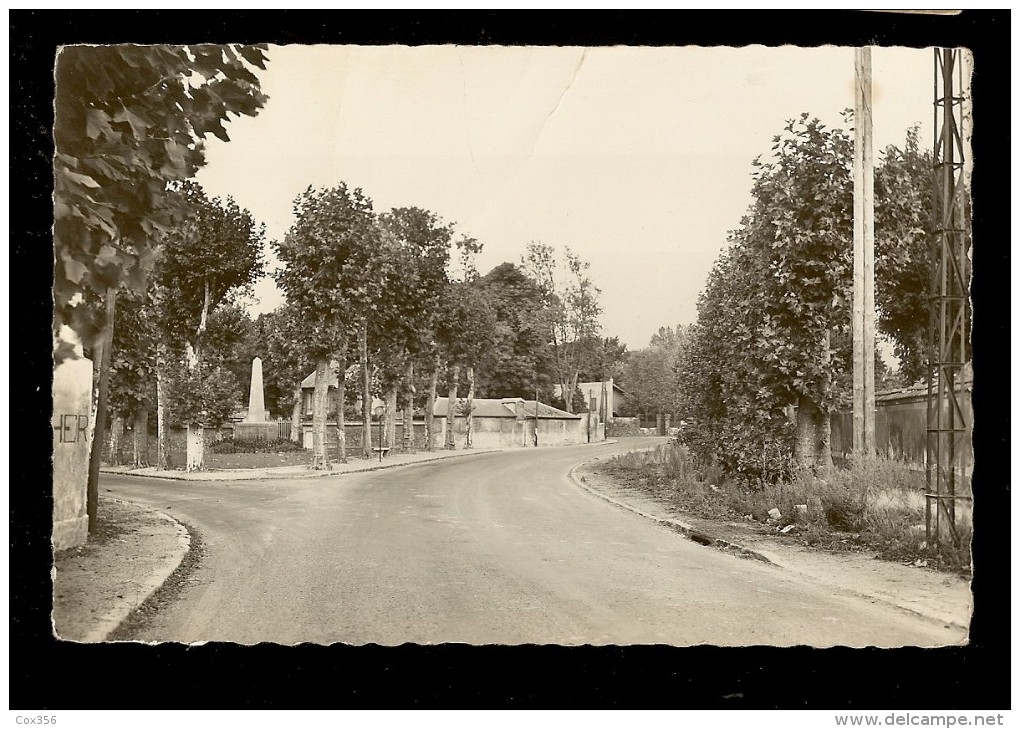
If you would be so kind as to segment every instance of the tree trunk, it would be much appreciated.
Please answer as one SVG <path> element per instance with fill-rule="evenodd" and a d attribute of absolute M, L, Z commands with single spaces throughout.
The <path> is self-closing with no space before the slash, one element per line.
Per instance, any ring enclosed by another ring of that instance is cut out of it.
<path fill-rule="evenodd" d="M 797 463 L 801 468 L 817 472 L 825 472 L 832 466 L 829 419 L 828 414 L 821 410 L 815 402 L 805 396 L 800 396 L 797 411 L 797 436 L 795 446 L 795 456 Z"/>
<path fill-rule="evenodd" d="M 86 497 L 86 506 L 89 534 L 95 534 L 98 526 L 98 487 L 101 452 L 105 439 L 106 414 L 110 364 L 116 307 L 116 289 L 111 287 L 106 290 L 105 306 L 106 322 L 103 332 L 99 356 L 95 358 L 99 367 L 93 437 L 90 455 Z"/>
<path fill-rule="evenodd" d="M 362 454 L 364 458 L 370 458 L 372 454 L 371 435 L 370 431 L 372 411 L 371 378 L 368 361 L 367 332 L 367 322 L 362 318 L 358 332 L 360 365 L 362 374 L 362 418 L 363 422 L 362 437 Z"/>
<path fill-rule="evenodd" d="M 465 448 L 471 448 L 473 444 L 473 404 L 475 380 L 473 366 L 469 366 L 466 371 L 468 383 L 468 390 L 466 406 L 466 431 Z"/>
<path fill-rule="evenodd" d="M 167 352 L 166 345 L 159 343 L 156 349 L 157 402 L 156 406 L 157 422 L 157 470 L 169 470 L 171 466 L 169 434 L 169 416 L 167 399 L 168 395 L 167 388 L 168 384 L 166 366 Z"/>
<path fill-rule="evenodd" d="M 424 415 L 425 419 L 426 435 L 425 449 L 430 452 L 434 450 L 435 446 L 435 425 L 434 410 L 437 396 L 438 378 L 440 363 L 439 357 L 435 356 L 430 382 L 430 387 L 427 396 Z"/>
<path fill-rule="evenodd" d="M 416 449 L 414 434 L 414 399 L 415 389 L 413 381 L 414 373 L 413 362 L 408 362 L 405 378 L 405 403 L 403 419 L 403 451 L 413 453 Z"/>
<path fill-rule="evenodd" d="M 295 443 L 302 444 L 302 418 L 303 392 L 300 383 L 294 388 L 291 424 L 290 440 Z"/>
<path fill-rule="evenodd" d="M 345 398 L 346 382 L 345 378 L 347 366 L 347 343 L 345 342 L 337 356 L 338 367 L 337 400 L 337 453 L 338 463 L 347 464 L 345 417 Z"/>
<path fill-rule="evenodd" d="M 322 357 L 316 363 L 315 378 L 313 396 L 313 422 L 312 426 L 313 442 L 311 468 L 318 470 L 328 469 L 329 465 L 326 443 L 327 428 L 326 423 L 328 404 L 328 393 L 329 361 L 328 357 Z M 342 404 L 337 408 L 342 411 Z M 342 379 L 342 369 L 339 377 Z"/>
<path fill-rule="evenodd" d="M 563 398 L 565 404 L 564 408 L 566 412 L 573 414 L 573 407 L 572 400 L 574 391 L 569 389 L 569 385 L 568 378 L 561 378 L 561 387 Z"/>
<path fill-rule="evenodd" d="M 204 424 L 189 423 L 187 427 L 186 460 L 187 458 L 186 469 L 188 472 L 204 470 Z"/>
<path fill-rule="evenodd" d="M 143 467 L 148 466 L 148 408 L 140 406 L 135 410 L 133 422 L 133 446 L 134 450 L 133 459 L 133 463 L 134 467 Z"/>
<path fill-rule="evenodd" d="M 397 401 L 397 390 L 395 385 L 386 390 L 385 399 L 384 434 L 385 438 L 384 445 L 392 450 L 395 446 Z"/>
<path fill-rule="evenodd" d="M 448 401 L 446 431 L 446 438 L 445 449 L 450 450 L 455 450 L 455 433 L 457 395 L 459 380 L 459 365 L 453 365 L 449 374 L 448 391 Z"/>
<path fill-rule="evenodd" d="M 116 465 L 121 465 L 123 461 L 122 456 L 124 428 L 124 419 L 120 414 L 113 418 L 110 429 L 108 457 L 111 464 Z"/>

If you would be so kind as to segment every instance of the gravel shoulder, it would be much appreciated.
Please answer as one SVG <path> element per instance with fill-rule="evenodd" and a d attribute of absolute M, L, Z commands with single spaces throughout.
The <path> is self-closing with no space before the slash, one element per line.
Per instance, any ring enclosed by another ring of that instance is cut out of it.
<path fill-rule="evenodd" d="M 869 551 L 831 552 L 808 548 L 791 539 L 764 535 L 739 522 L 701 519 L 678 513 L 669 506 L 634 488 L 630 488 L 596 472 L 599 457 L 586 462 L 571 472 L 575 482 L 584 489 L 618 506 L 656 520 L 702 543 L 718 541 L 717 545 L 743 556 L 755 556 L 766 560 L 809 581 L 891 604 L 966 634 L 972 610 L 972 595 L 969 581 L 957 575 L 882 560 Z"/>

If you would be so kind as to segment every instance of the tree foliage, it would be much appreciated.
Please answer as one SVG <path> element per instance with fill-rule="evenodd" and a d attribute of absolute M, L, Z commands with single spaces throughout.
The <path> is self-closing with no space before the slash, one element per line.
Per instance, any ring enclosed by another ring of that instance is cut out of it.
<path fill-rule="evenodd" d="M 211 134 L 227 142 L 224 124 L 232 114 L 254 116 L 267 100 L 252 69 L 265 69 L 265 46 L 224 45 L 166 46 L 112 45 L 104 46 L 66 46 L 59 51 L 56 62 L 54 189 L 54 331 L 67 324 L 88 345 L 95 341 L 104 323 L 100 310 L 87 304 L 89 291 L 99 296 L 122 285 L 142 293 L 160 235 L 170 230 L 174 211 L 165 198 L 167 183 L 189 179 L 204 163 L 204 139 Z M 71 353 L 62 349 L 57 352 L 58 361 Z"/>
<path fill-rule="evenodd" d="M 537 388 L 544 393 L 552 391 L 554 354 L 549 346 L 551 322 L 542 289 L 516 266 L 507 262 L 495 267 L 477 281 L 477 289 L 491 305 L 494 317 L 493 344 L 485 354 L 479 366 L 478 387 L 480 397 L 517 397 L 533 399 Z"/>
<path fill-rule="evenodd" d="M 626 344 L 621 343 L 618 336 L 591 339 L 583 345 L 587 355 L 579 375 L 581 381 L 600 381 L 612 378 L 620 382 L 624 377 L 624 371 L 629 355 Z"/>
<path fill-rule="evenodd" d="M 846 351 L 832 351 L 832 339 L 846 333 L 850 323 L 849 301 L 852 282 L 852 185 L 850 179 L 853 140 L 842 130 L 829 128 L 803 114 L 775 138 L 771 158 L 755 161 L 752 205 L 740 228 L 730 234 L 730 249 L 717 261 L 699 301 L 697 322 L 690 344 L 678 364 L 681 408 L 699 422 L 690 442 L 697 455 L 747 477 L 769 479 L 782 477 L 794 436 L 786 409 L 805 401 L 826 412 L 837 402 L 832 380 L 846 365 Z"/>
<path fill-rule="evenodd" d="M 286 304 L 272 313 L 261 315 L 256 321 L 256 333 L 258 337 L 252 348 L 253 356 L 259 356 L 263 361 L 264 391 L 267 406 L 271 412 L 286 416 L 292 413 L 296 388 L 314 368 L 314 362 L 310 359 L 302 345 L 304 323 L 297 317 L 295 307 Z"/>
<path fill-rule="evenodd" d="M 841 130 L 831 130 L 804 114 L 776 138 L 771 158 L 756 162 L 751 210 L 730 238 L 730 247 L 716 263 L 699 300 L 697 325 L 676 366 L 682 413 L 698 421 L 688 436 L 693 451 L 702 458 L 749 477 L 770 480 L 785 475 L 795 434 L 789 416 L 791 407 L 810 405 L 825 413 L 846 402 L 850 390 L 853 208 L 852 139 Z M 930 160 L 918 150 L 916 131 L 910 131 L 904 149 L 889 147 L 876 173 L 876 296 L 881 330 L 892 337 L 908 377 L 919 371 L 927 313 L 925 295 L 927 284 L 926 220 L 930 204 Z M 880 378 L 885 368 L 876 364 L 876 373 Z"/>
<path fill-rule="evenodd" d="M 155 324 L 152 302 L 152 292 L 151 288 L 140 293 L 127 291 L 120 294 L 117 304 L 119 311 L 118 321 L 113 333 L 110 367 L 109 410 L 123 417 L 131 416 L 141 409 L 147 410 L 153 405 L 155 398 L 155 345 L 158 334 Z"/>
<path fill-rule="evenodd" d="M 250 212 L 242 208 L 232 199 L 209 198 L 201 187 L 194 182 L 185 181 L 170 194 L 181 214 L 181 220 L 176 230 L 164 235 L 156 278 L 158 283 L 167 294 L 162 303 L 160 319 L 163 331 L 174 340 L 198 348 L 207 328 L 209 317 L 228 296 L 242 293 L 261 276 L 264 269 L 262 250 L 264 239 L 264 226 L 256 223 Z"/>
<path fill-rule="evenodd" d="M 602 311 L 599 298 L 601 292 L 587 273 L 590 265 L 567 247 L 560 257 L 552 246 L 537 242 L 530 242 L 522 259 L 522 269 L 542 290 L 546 307 L 549 311 L 550 335 L 553 349 L 556 384 L 560 386 L 561 392 L 574 392 L 580 372 L 590 360 L 590 343 L 597 340 L 601 329 L 600 318 Z M 573 412 L 572 401 L 566 402 L 568 411 Z"/>
<path fill-rule="evenodd" d="M 382 282 L 370 275 L 380 239 L 372 210 L 372 201 L 359 189 L 351 189 L 341 182 L 337 187 L 315 190 L 309 186 L 294 202 L 294 222 L 283 240 L 275 243 L 276 253 L 285 266 L 276 275 L 276 279 L 303 325 L 297 333 L 301 338 L 298 343 L 312 360 L 334 356 L 354 332 L 357 322 L 373 304 Z"/>
<path fill-rule="evenodd" d="M 236 376 L 222 365 L 199 362 L 195 367 L 189 367 L 183 363 L 174 363 L 170 387 L 171 401 L 171 421 L 182 426 L 218 426 L 229 420 L 240 399 L 240 390 Z"/>
<path fill-rule="evenodd" d="M 680 326 L 675 329 L 668 326 L 660 328 L 651 338 L 647 348 L 628 353 L 627 360 L 622 369 L 622 383 L 627 389 L 627 409 L 633 413 L 664 414 L 678 413 L 676 371 L 678 359 L 685 341 L 686 329 Z"/>
<path fill-rule="evenodd" d="M 892 144 L 884 150 L 883 160 L 875 171 L 875 189 L 876 303 L 879 329 L 892 340 L 895 353 L 900 361 L 900 377 L 905 385 L 926 377 L 927 362 L 930 271 L 932 264 L 929 248 L 931 244 L 931 212 L 933 208 L 932 160 L 930 152 L 919 150 L 918 128 L 909 129 L 903 149 Z"/>

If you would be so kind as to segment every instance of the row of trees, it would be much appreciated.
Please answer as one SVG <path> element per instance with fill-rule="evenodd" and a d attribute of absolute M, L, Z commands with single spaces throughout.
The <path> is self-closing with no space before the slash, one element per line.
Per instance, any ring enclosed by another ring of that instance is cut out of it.
<path fill-rule="evenodd" d="M 113 416 L 134 420 L 135 460 L 139 465 L 147 456 L 148 413 L 155 406 L 158 424 L 158 466 L 169 467 L 169 427 L 171 422 L 188 427 L 188 468 L 201 468 L 204 458 L 204 423 L 222 423 L 237 406 L 241 382 L 251 361 L 244 362 L 236 345 L 245 339 L 246 317 L 232 300 L 246 292 L 263 271 L 264 228 L 231 199 L 210 199 L 198 185 L 186 180 L 169 194 L 180 220 L 175 232 L 165 235 L 145 290 L 121 294 L 120 314 L 113 330 L 109 411 Z"/>
<path fill-rule="evenodd" d="M 447 422 L 453 422 L 459 406 L 467 416 L 467 440 L 471 442 L 473 398 L 486 395 L 521 396 L 546 390 L 551 377 L 575 387 L 580 369 L 579 342 L 592 339 L 599 331 L 598 290 L 586 273 L 587 265 L 568 250 L 560 262 L 553 248 L 537 242 L 529 245 L 520 268 L 507 262 L 480 277 L 474 264 L 482 244 L 466 235 L 455 238 L 454 227 L 427 210 L 400 207 L 378 215 L 364 192 L 343 184 L 327 189 L 306 189 L 294 203 L 294 223 L 283 240 L 273 244 L 283 266 L 276 278 L 288 301 L 278 318 L 287 335 L 268 340 L 281 342 L 279 361 L 293 367 L 292 394 L 296 420 L 303 364 L 315 371 L 313 419 L 313 468 L 327 466 L 326 431 L 329 385 L 337 372 L 338 458 L 346 460 L 344 425 L 348 365 L 357 364 L 363 422 L 369 422 L 372 395 L 384 398 L 388 433 L 398 408 L 403 410 L 405 423 L 411 423 L 417 393 L 424 390 L 425 448 L 435 447 L 434 407 L 440 382 L 445 380 L 448 398 Z M 414 449 L 413 432 L 405 427 L 404 447 Z M 366 429 L 361 445 L 364 456 L 369 454 L 370 439 Z M 445 447 L 454 448 L 453 430 L 448 428 Z M 460 404 L 463 376 L 466 400 Z"/>
<path fill-rule="evenodd" d="M 99 446 L 103 439 L 118 295 L 133 296 L 143 300 L 161 295 L 149 289 L 150 272 L 164 247 L 167 236 L 189 212 L 178 206 L 186 203 L 186 195 L 171 194 L 172 187 L 192 177 L 204 163 L 204 141 L 210 134 L 228 142 L 225 126 L 232 114 L 254 116 L 266 103 L 255 71 L 266 68 L 266 45 L 226 45 L 160 46 L 117 45 L 113 46 L 69 46 L 59 49 L 55 68 L 54 171 L 54 364 L 76 355 L 76 346 L 82 346 L 95 362 L 95 435 L 89 474 L 87 506 L 90 532 L 96 529 Z"/>
<path fill-rule="evenodd" d="M 169 425 L 188 426 L 188 468 L 202 468 L 204 455 L 203 426 L 221 424 L 245 401 L 251 358 L 263 358 L 267 404 L 275 413 L 290 413 L 293 424 L 302 421 L 302 380 L 309 371 L 316 372 L 313 418 L 313 463 L 326 464 L 326 418 L 369 420 L 372 397 L 384 398 L 387 439 L 392 444 L 398 410 L 409 424 L 416 404 L 426 412 L 426 448 L 433 448 L 436 432 L 431 418 L 439 385 L 445 385 L 451 410 L 470 414 L 473 397 L 514 396 L 554 401 L 553 384 L 576 388 L 577 381 L 616 367 L 625 349 L 616 339 L 598 338 L 598 291 L 586 273 L 587 265 L 569 250 L 561 256 L 543 243 L 530 243 L 520 266 L 505 262 L 481 277 L 473 262 L 482 245 L 465 235 L 455 240 L 454 228 L 426 210 L 402 207 L 376 216 L 363 193 L 343 186 L 302 192 L 295 204 L 295 222 L 284 240 L 274 244 L 283 268 L 276 276 L 288 299 L 280 309 L 252 321 L 237 302 L 264 269 L 259 252 L 265 240 L 260 226 L 231 200 L 211 200 L 191 181 L 174 191 L 178 209 L 188 212 L 161 250 L 145 293 L 121 295 L 121 315 L 114 333 L 110 409 L 117 422 L 133 421 L 135 463 L 146 461 L 149 410 L 156 408 L 159 467 L 169 467 Z M 361 413 L 354 413 L 346 394 L 350 382 L 361 397 Z M 337 384 L 339 405 L 331 411 L 326 393 Z M 339 428 L 338 458 L 346 459 L 347 445 Z M 371 452 L 370 433 L 363 429 L 362 455 Z M 413 431 L 405 430 L 403 447 L 413 449 Z M 560 404 L 572 410 L 576 399 Z"/>
<path fill-rule="evenodd" d="M 775 138 L 771 157 L 755 160 L 752 207 L 729 239 L 729 247 L 717 260 L 699 300 L 697 321 L 676 359 L 677 390 L 680 411 L 698 422 L 688 440 L 696 456 L 749 478 L 771 480 L 786 476 L 794 465 L 826 468 L 831 462 L 827 414 L 844 401 L 850 387 L 853 211 L 852 137 L 840 129 L 831 129 L 805 115 L 788 123 L 783 133 Z M 931 186 L 931 159 L 919 149 L 916 129 L 908 131 L 905 146 L 886 149 L 875 180 L 876 292 L 879 331 L 892 340 L 904 378 L 910 381 L 923 374 L 928 275 L 928 240 Z M 791 409 L 796 408 L 796 423 L 790 421 Z"/>

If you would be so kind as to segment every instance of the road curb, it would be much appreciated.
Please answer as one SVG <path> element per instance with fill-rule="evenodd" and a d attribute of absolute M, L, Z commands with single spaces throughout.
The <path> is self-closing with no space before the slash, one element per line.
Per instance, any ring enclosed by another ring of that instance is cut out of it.
<path fill-rule="evenodd" d="M 133 607 L 114 608 L 114 615 L 120 614 L 112 628 L 104 631 L 102 636 L 96 642 L 107 641 L 134 615 L 159 591 L 178 570 L 195 546 L 191 536 L 191 531 L 187 525 L 167 513 L 125 499 L 110 499 L 143 511 L 174 525 L 177 532 L 177 541 L 179 555 L 169 558 L 164 562 L 160 562 L 145 586 L 132 601 Z"/>
<path fill-rule="evenodd" d="M 588 485 L 584 477 L 576 475 L 576 471 L 597 459 L 590 459 L 572 467 L 568 474 L 570 478 L 578 487 L 595 496 L 613 505 L 636 514 L 679 533 L 688 539 L 704 546 L 711 546 L 744 558 L 754 559 L 778 567 L 775 562 L 759 552 L 727 540 L 713 536 L 686 523 L 678 520 L 660 517 L 648 513 L 630 504 L 615 499 Z"/>
<path fill-rule="evenodd" d="M 116 470 L 108 468 L 100 468 L 100 474 L 118 475 L 167 481 L 188 482 L 204 482 L 208 483 L 238 481 L 267 480 L 294 480 L 344 476 L 381 470 L 426 464 L 445 460 L 503 452 L 504 449 L 488 449 L 404 463 L 391 463 L 356 469 L 331 471 L 314 471 L 294 473 L 272 473 L 254 476 L 246 473 L 240 473 L 233 470 L 229 472 L 205 471 L 199 473 L 216 474 L 224 474 L 220 477 L 208 478 L 197 478 L 179 477 L 133 471 Z"/>

